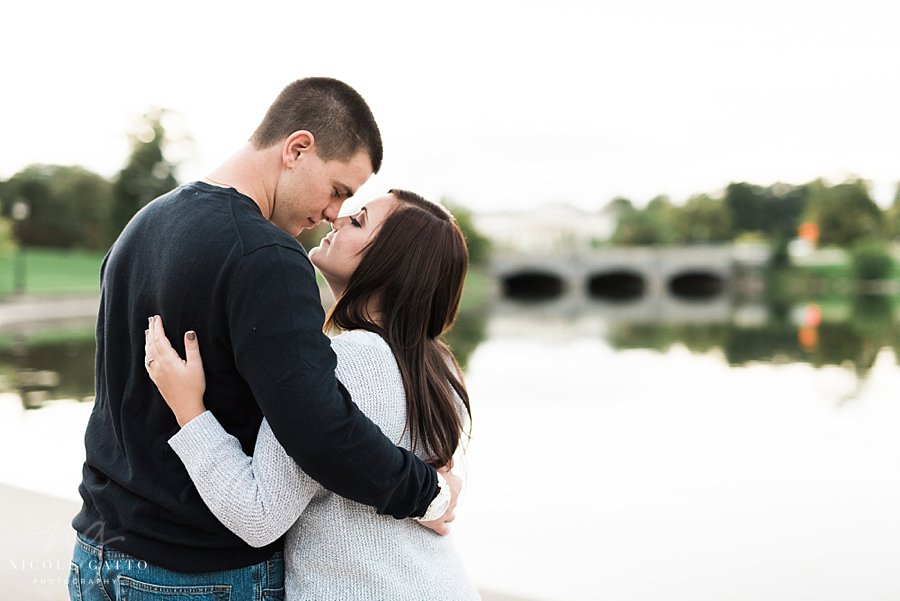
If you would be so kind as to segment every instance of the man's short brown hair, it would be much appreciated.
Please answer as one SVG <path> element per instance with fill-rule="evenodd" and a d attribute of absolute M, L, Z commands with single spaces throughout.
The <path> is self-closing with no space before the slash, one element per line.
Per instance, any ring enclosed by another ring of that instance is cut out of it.
<path fill-rule="evenodd" d="M 318 156 L 324 160 L 347 160 L 359 151 L 364 151 L 370 156 L 373 172 L 379 172 L 383 156 L 383 150 L 380 132 L 370 109 L 361 95 L 348 85 L 336 79 L 320 77 L 312 77 L 297 80 L 285 87 L 270 107 L 262 121 L 249 140 L 257 148 L 267 148 L 283 140 L 295 131 L 306 130 L 314 134 Z"/>

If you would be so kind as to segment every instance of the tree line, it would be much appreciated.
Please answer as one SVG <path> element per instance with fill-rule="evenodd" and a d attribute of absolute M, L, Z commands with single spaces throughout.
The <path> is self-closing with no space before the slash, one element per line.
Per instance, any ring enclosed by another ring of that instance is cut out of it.
<path fill-rule="evenodd" d="M 162 122 L 164 110 L 154 110 L 143 116 L 135 133 L 130 135 L 132 149 L 125 165 L 111 180 L 80 166 L 32 164 L 0 184 L 0 246 L 10 246 L 11 241 L 21 247 L 39 247 L 73 249 L 106 250 L 137 211 L 151 200 L 176 186 L 175 165 L 166 158 L 164 151 L 169 140 Z"/>
<path fill-rule="evenodd" d="M 814 232 L 818 245 L 848 248 L 865 240 L 888 240 L 900 237 L 900 185 L 891 207 L 883 211 L 871 197 L 868 182 L 857 177 L 833 185 L 821 178 L 801 185 L 778 183 L 767 187 L 744 182 L 730 183 L 721 195 L 698 194 L 691 197 L 682 205 L 677 206 L 666 196 L 655 197 L 642 209 L 636 209 L 629 199 L 619 198 L 612 200 L 612 207 L 618 221 L 611 242 L 622 245 L 656 245 L 718 243 L 744 239 L 766 240 L 777 247 L 796 237 L 803 226 Z"/>
<path fill-rule="evenodd" d="M 5 181 L 0 180 L 0 252 L 16 247 L 36 247 L 106 251 L 134 214 L 147 203 L 179 185 L 175 175 L 176 164 L 167 159 L 165 152 L 170 139 L 162 122 L 166 110 L 153 110 L 141 118 L 135 133 L 130 135 L 132 150 L 124 166 L 111 180 L 80 166 L 32 164 Z M 487 259 L 489 240 L 475 229 L 470 211 L 461 205 L 442 199 L 455 216 L 468 241 L 471 263 L 477 265 Z M 315 246 L 331 226 L 323 223 L 319 227 L 304 231 L 298 239 L 308 248 Z"/>
<path fill-rule="evenodd" d="M 741 181 L 729 184 L 721 195 L 697 194 L 678 206 L 665 196 L 657 196 L 640 210 L 628 199 L 619 197 L 610 202 L 617 223 L 610 242 L 619 245 L 653 245 L 718 243 L 750 239 L 769 242 L 777 255 L 786 253 L 787 244 L 804 224 L 814 227 L 818 246 L 850 247 L 900 238 L 900 185 L 891 206 L 883 211 L 871 197 L 868 182 L 855 177 L 834 185 L 820 179 L 801 185 L 778 183 L 766 187 Z M 132 149 L 124 166 L 111 180 L 79 166 L 33 164 L 0 183 L 0 250 L 14 246 L 106 250 L 134 214 L 152 199 L 176 187 L 175 166 L 164 153 L 170 140 L 162 123 L 165 110 L 154 110 L 145 115 L 130 138 Z M 470 212 L 459 205 L 451 207 L 468 239 L 474 264 L 484 261 L 490 242 L 474 228 Z M 307 232 L 300 240 L 307 244 L 316 243 L 323 231 Z"/>

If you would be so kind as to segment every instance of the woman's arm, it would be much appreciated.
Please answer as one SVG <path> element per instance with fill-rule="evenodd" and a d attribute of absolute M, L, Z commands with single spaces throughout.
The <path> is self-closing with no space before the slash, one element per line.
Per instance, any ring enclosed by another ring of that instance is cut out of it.
<path fill-rule="evenodd" d="M 277 441 L 266 420 L 262 421 L 253 456 L 249 457 L 244 453 L 238 440 L 226 432 L 212 414 L 204 408 L 202 399 L 205 383 L 198 342 L 190 331 L 185 337 L 186 360 L 182 361 L 167 339 L 160 320 L 156 317 L 150 320 L 145 348 L 145 363 L 148 372 L 183 428 L 168 441 L 183 462 L 202 499 L 215 516 L 229 529 L 250 545 L 256 547 L 264 546 L 280 538 L 298 518 L 316 492 L 322 490 L 319 484 L 302 472 Z"/>
<path fill-rule="evenodd" d="M 211 412 L 207 411 L 191 421 L 169 440 L 169 444 L 182 460 L 202 499 L 215 516 L 230 530 L 251 546 L 262 547 L 280 538 L 297 520 L 315 493 L 323 489 L 301 470 L 280 445 L 265 420 L 261 425 L 253 457 L 245 455 L 238 440 L 224 430 Z"/>

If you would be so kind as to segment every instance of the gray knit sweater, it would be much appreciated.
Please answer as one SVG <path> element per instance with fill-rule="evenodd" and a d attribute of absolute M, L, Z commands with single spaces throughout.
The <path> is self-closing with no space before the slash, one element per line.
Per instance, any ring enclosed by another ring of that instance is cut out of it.
<path fill-rule="evenodd" d="M 285 534 L 286 600 L 367 600 L 479 600 L 479 594 L 468 577 L 450 535 L 442 537 L 411 520 L 397 520 L 327 491 L 303 472 L 279 444 L 265 419 L 261 425 L 253 457 L 246 456 L 236 439 L 227 433 L 208 410 L 187 424 L 168 442 L 184 463 L 204 502 L 222 523 L 252 546 L 264 546 Z M 405 398 L 400 372 L 389 346 L 378 335 L 364 331 L 350 331 L 333 338 L 332 345 L 338 359 L 336 374 L 361 409 L 396 443 L 409 448 L 409 435 L 405 432 Z"/>

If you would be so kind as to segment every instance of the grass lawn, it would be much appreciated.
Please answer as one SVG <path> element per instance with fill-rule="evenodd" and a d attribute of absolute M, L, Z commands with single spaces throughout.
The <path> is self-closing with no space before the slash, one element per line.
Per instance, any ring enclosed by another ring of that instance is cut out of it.
<path fill-rule="evenodd" d="M 16 293 L 16 271 L 24 265 L 24 293 L 31 296 L 58 296 L 99 293 L 99 271 L 104 253 L 79 250 L 72 250 L 29 248 L 24 250 L 22 256 L 15 253 L 0 256 L 0 299 Z M 468 273 L 461 305 L 462 310 L 479 306 L 484 303 L 489 292 L 489 277 L 479 269 L 471 268 Z M 317 278 L 323 287 L 325 282 L 317 272 Z"/>
<path fill-rule="evenodd" d="M 13 253 L 0 256 L 0 298 L 19 292 L 32 296 L 60 296 L 78 294 L 90 294 L 99 292 L 99 271 L 104 253 L 78 250 L 27 248 L 21 254 Z M 24 290 L 16 290 L 17 273 L 24 284 Z"/>

